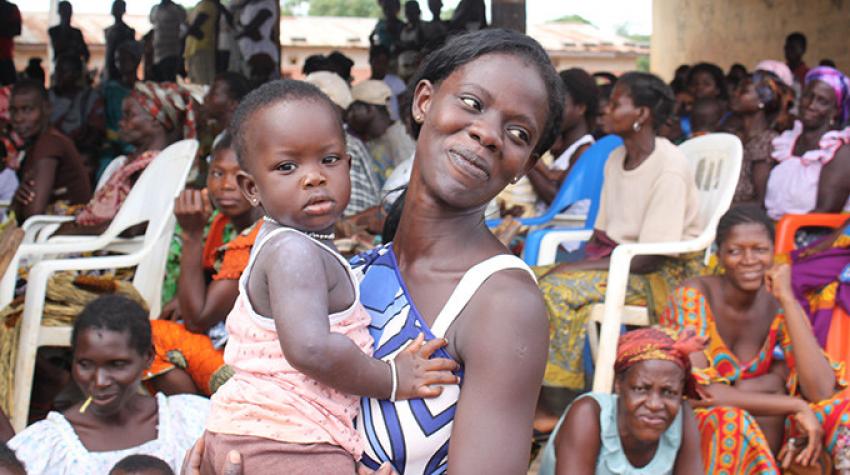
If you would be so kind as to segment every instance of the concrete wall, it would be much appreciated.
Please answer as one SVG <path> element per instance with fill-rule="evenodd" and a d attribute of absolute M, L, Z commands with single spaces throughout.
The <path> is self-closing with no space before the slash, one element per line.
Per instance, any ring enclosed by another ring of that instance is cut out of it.
<path fill-rule="evenodd" d="M 850 71 L 850 0 L 653 0 L 653 30 L 651 42 L 650 66 L 652 71 L 667 79 L 671 78 L 676 67 L 681 64 L 707 61 L 716 63 L 727 70 L 732 63 L 739 62 L 751 69 L 761 59 L 784 60 L 783 47 L 785 35 L 793 31 L 801 31 L 808 37 L 808 49 L 804 59 L 809 66 L 815 66 L 821 59 L 829 58 L 835 61 L 839 69 Z"/>

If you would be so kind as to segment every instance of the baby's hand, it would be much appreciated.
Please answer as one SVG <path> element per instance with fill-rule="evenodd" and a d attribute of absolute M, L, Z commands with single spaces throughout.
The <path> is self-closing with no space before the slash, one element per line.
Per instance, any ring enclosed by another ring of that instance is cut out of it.
<path fill-rule="evenodd" d="M 399 353 L 394 359 L 398 374 L 397 400 L 420 398 L 431 398 L 439 396 L 443 389 L 441 385 L 459 383 L 459 378 L 451 372 L 458 368 L 458 364 L 453 360 L 442 358 L 429 359 L 434 352 L 448 343 L 445 339 L 436 339 L 426 342 L 424 340 L 424 334 L 420 333 L 415 340 Z"/>

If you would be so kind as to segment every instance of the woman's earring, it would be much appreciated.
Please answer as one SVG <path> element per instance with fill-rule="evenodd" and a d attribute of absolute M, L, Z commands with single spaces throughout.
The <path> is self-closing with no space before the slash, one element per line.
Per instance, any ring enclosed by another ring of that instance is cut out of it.
<path fill-rule="evenodd" d="M 515 184 L 523 177 L 521 176 L 516 176 L 510 181 L 511 184 Z"/>
<path fill-rule="evenodd" d="M 639 121 L 635 121 L 632 127 L 635 132 L 637 132 L 641 130 L 641 125 Z"/>
<path fill-rule="evenodd" d="M 758 104 L 758 108 L 760 109 L 764 109 L 765 105 L 763 102 L 761 102 Z"/>
<path fill-rule="evenodd" d="M 418 115 L 414 115 L 414 120 L 417 124 L 421 124 L 423 121 L 423 120 L 422 116 Z"/>

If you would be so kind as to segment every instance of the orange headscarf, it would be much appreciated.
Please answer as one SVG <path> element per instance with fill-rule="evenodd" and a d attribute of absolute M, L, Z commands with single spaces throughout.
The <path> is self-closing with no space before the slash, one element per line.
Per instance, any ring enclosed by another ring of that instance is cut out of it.
<path fill-rule="evenodd" d="M 693 399 L 701 399 L 696 382 L 692 376 L 689 355 L 704 348 L 706 341 L 706 337 L 698 337 L 692 329 L 687 329 L 677 334 L 672 330 L 652 327 L 627 332 L 619 338 L 617 354 L 614 369 L 615 373 L 619 375 L 637 363 L 649 360 L 659 360 L 670 361 L 674 363 L 685 371 L 685 382 L 684 395 Z"/>

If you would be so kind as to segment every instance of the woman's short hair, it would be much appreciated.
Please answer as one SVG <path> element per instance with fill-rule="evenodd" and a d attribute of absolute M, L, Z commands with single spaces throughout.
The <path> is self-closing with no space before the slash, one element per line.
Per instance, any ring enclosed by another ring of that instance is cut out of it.
<path fill-rule="evenodd" d="M 174 475 L 173 471 L 167 463 L 161 459 L 147 454 L 133 454 L 122 459 L 110 470 L 109 474 L 111 475 L 120 473 L 129 474 L 143 473 L 148 474 L 155 471 L 159 475 Z"/>
<path fill-rule="evenodd" d="M 76 349 L 78 336 L 84 331 L 91 329 L 102 329 L 111 331 L 128 333 L 130 346 L 141 355 L 145 355 L 152 347 L 151 327 L 147 311 L 135 301 L 120 295 L 104 295 L 88 303 L 78 316 L 73 327 L 71 341 L 72 351 Z"/>
<path fill-rule="evenodd" d="M 593 129 L 595 125 L 599 111 L 599 90 L 592 76 L 582 69 L 578 68 L 572 68 L 560 72 L 559 75 L 564 85 L 564 92 L 570 96 L 574 104 L 580 104 L 585 106 L 584 118 L 589 130 Z"/>
<path fill-rule="evenodd" d="M 562 83 L 547 54 L 540 44 L 532 38 L 514 31 L 503 29 L 486 29 L 453 37 L 444 45 L 427 56 L 409 84 L 414 90 L 420 81 L 427 80 L 437 86 L 457 69 L 483 56 L 490 54 L 505 54 L 517 56 L 531 63 L 543 80 L 548 98 L 548 112 L 544 129 L 533 153 L 540 155 L 550 148 L 560 130 L 563 111 L 563 88 Z M 417 139 L 421 125 L 410 119 L 414 135 Z M 412 110 L 408 108 L 405 113 L 412 114 Z"/>
<path fill-rule="evenodd" d="M 718 249 L 727 238 L 732 229 L 736 226 L 744 224 L 761 224 L 765 229 L 772 244 L 775 239 L 775 233 L 774 224 L 761 206 L 756 204 L 742 204 L 731 207 L 720 219 L 717 228 L 715 242 Z"/>
<path fill-rule="evenodd" d="M 712 76 L 713 79 L 719 92 L 718 97 L 723 100 L 728 100 L 729 98 L 728 90 L 726 84 L 726 78 L 722 69 L 718 66 L 712 63 L 703 62 L 692 66 L 688 72 L 686 84 L 690 85 L 698 73 L 707 73 Z"/>
<path fill-rule="evenodd" d="M 652 74 L 643 72 L 629 72 L 620 77 L 617 83 L 617 87 L 626 87 L 633 102 L 636 107 L 648 107 L 651 113 L 653 129 L 657 130 L 673 112 L 675 104 L 675 98 L 671 88 L 658 77 Z"/>

